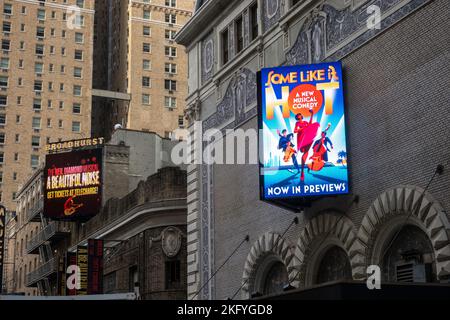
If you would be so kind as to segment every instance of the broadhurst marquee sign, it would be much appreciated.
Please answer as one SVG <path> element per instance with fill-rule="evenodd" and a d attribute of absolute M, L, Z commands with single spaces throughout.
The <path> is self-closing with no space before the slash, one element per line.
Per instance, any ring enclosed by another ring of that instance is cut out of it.
<path fill-rule="evenodd" d="M 260 192 L 262 200 L 276 201 L 285 199 L 308 198 L 315 196 L 342 194 L 349 194 L 347 162 L 346 131 L 342 74 L 342 67 L 340 62 L 307 65 L 280 67 L 262 69 L 258 74 L 259 123 L 260 133 Z"/>
<path fill-rule="evenodd" d="M 85 220 L 97 214 L 101 208 L 102 196 L 102 148 L 94 148 L 96 149 L 76 150 L 64 153 L 50 154 L 46 155 L 46 164 L 44 174 L 45 195 L 44 196 L 44 216 L 54 220 Z"/>

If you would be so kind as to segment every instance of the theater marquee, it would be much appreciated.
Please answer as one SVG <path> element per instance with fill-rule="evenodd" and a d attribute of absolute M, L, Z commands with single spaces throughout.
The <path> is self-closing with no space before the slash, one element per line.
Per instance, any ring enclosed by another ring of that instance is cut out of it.
<path fill-rule="evenodd" d="M 97 214 L 101 208 L 102 194 L 102 148 L 97 148 L 56 154 L 48 154 L 46 157 L 46 164 L 44 172 L 45 195 L 44 196 L 44 216 L 51 219 L 58 220 L 84 220 Z"/>
<path fill-rule="evenodd" d="M 341 62 L 307 65 L 269 68 L 261 70 L 258 74 L 259 121 L 260 135 L 260 192 L 262 200 L 271 200 L 305 198 L 316 196 L 344 194 L 349 194 L 347 160 L 346 133 L 342 71 Z"/>

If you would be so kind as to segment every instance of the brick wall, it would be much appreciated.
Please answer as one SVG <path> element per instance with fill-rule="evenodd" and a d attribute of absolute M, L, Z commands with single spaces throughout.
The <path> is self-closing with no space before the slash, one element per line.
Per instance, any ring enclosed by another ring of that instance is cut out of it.
<path fill-rule="evenodd" d="M 359 203 L 352 206 L 346 214 L 358 228 L 369 207 L 379 194 L 387 189 L 402 184 L 415 185 L 425 188 L 438 163 L 449 165 L 448 106 L 450 101 L 449 80 L 450 37 L 448 31 L 450 24 L 448 17 L 450 6 L 449 1 L 434 1 L 409 16 L 343 59 L 347 113 L 349 165 L 352 191 L 361 197 Z M 253 165 L 244 166 L 216 165 L 214 169 L 215 191 L 214 195 L 215 267 L 220 266 L 246 234 L 250 234 L 250 242 L 241 248 L 215 277 L 216 298 L 221 299 L 232 296 L 241 283 L 244 264 L 252 244 L 264 233 L 270 231 L 282 233 L 296 215 L 259 201 L 258 168 Z M 448 167 L 443 176 L 438 176 L 430 186 L 428 191 L 447 211 L 450 207 Z M 299 216 L 301 222 L 289 231 L 285 237 L 295 244 L 306 221 L 305 216 Z M 242 128 L 257 127 L 257 119 L 253 119 Z"/>

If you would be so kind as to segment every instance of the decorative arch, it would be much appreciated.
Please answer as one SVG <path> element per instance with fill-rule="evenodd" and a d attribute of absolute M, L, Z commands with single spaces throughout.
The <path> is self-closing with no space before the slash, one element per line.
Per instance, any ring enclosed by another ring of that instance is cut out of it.
<path fill-rule="evenodd" d="M 350 260 L 350 249 L 357 238 L 355 228 L 351 220 L 345 216 L 341 216 L 330 214 L 322 214 L 310 220 L 303 230 L 298 240 L 294 257 L 297 277 L 293 283 L 294 287 L 307 286 L 312 284 L 314 276 L 314 269 L 328 249 L 333 246 L 338 246 L 345 250 Z"/>
<path fill-rule="evenodd" d="M 350 252 L 353 274 L 353 278 L 361 280 L 366 278 L 366 269 L 368 265 L 374 264 L 378 264 L 381 258 L 383 245 L 397 228 L 404 223 L 407 216 L 415 209 L 408 220 L 408 224 L 414 225 L 420 228 L 428 235 L 433 247 L 436 264 L 436 274 L 439 279 L 450 276 L 450 224 L 443 208 L 428 192 L 424 192 L 422 188 L 415 186 L 400 185 L 396 187 L 389 189 L 377 197 L 368 210 L 359 229 L 357 239 L 352 246 Z"/>
<path fill-rule="evenodd" d="M 270 232 L 267 232 L 260 237 L 257 241 L 255 241 L 248 255 L 244 266 L 242 296 L 243 299 L 249 299 L 251 294 L 250 289 L 254 283 L 258 269 L 260 265 L 268 254 L 273 254 L 286 266 L 290 281 L 295 275 L 295 269 L 293 265 L 293 252 L 292 247 L 288 240 L 284 239 L 278 234 Z"/>

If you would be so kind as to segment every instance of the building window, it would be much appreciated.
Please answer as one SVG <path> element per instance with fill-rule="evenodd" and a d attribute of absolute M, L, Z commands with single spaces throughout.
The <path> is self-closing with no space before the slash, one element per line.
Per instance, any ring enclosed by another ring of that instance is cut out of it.
<path fill-rule="evenodd" d="M 146 53 L 150 53 L 151 51 L 151 45 L 148 43 L 143 43 L 143 52 Z"/>
<path fill-rule="evenodd" d="M 34 91 L 40 92 L 41 90 L 42 92 L 42 86 L 43 82 L 40 80 L 35 80 L 34 83 Z"/>
<path fill-rule="evenodd" d="M 267 275 L 264 281 L 263 292 L 264 295 L 268 295 L 282 292 L 285 285 L 289 283 L 287 271 L 285 265 L 281 262 L 275 262 L 270 268 L 267 272 Z"/>
<path fill-rule="evenodd" d="M 39 38 L 44 38 L 45 36 L 45 28 L 43 27 L 38 26 L 36 29 L 36 36 Z"/>
<path fill-rule="evenodd" d="M 2 29 L 3 32 L 6 33 L 10 33 L 11 31 L 11 23 L 9 22 L 3 22 Z"/>
<path fill-rule="evenodd" d="M 40 145 L 40 137 L 38 136 L 32 136 L 32 144 L 31 142 L 32 147 L 39 147 Z"/>
<path fill-rule="evenodd" d="M 38 9 L 37 12 L 37 19 L 40 20 L 45 20 L 46 15 L 45 10 L 46 9 Z"/>
<path fill-rule="evenodd" d="M 243 28 L 243 20 L 241 15 L 235 22 L 235 26 L 236 30 L 235 35 L 236 33 L 236 53 L 238 53 L 242 51 L 244 47 Z"/>
<path fill-rule="evenodd" d="M 166 79 L 165 82 L 165 90 L 174 91 L 178 90 L 177 89 L 177 81 L 173 80 L 170 80 Z"/>
<path fill-rule="evenodd" d="M 33 169 L 38 167 L 39 165 L 39 156 L 37 155 L 31 155 L 31 166 Z"/>
<path fill-rule="evenodd" d="M 257 2 L 250 7 L 250 27 L 251 35 L 250 33 L 251 41 L 252 41 L 256 39 L 259 33 L 258 16 L 258 9 Z"/>
<path fill-rule="evenodd" d="M 165 55 L 168 57 L 176 57 L 177 55 L 177 48 L 175 47 L 166 46 L 165 49 Z"/>
<path fill-rule="evenodd" d="M 165 5 L 169 7 L 176 7 L 176 0 L 165 0 Z"/>
<path fill-rule="evenodd" d="M 76 6 L 78 6 L 80 8 L 84 8 L 84 0 L 77 0 L 76 2 Z"/>
<path fill-rule="evenodd" d="M 74 67 L 74 77 L 77 78 L 82 78 L 82 68 L 78 67 Z"/>
<path fill-rule="evenodd" d="M 84 37 L 83 33 L 78 32 L 76 33 L 75 34 L 75 43 L 80 44 L 82 44 L 84 41 Z"/>
<path fill-rule="evenodd" d="M 166 108 L 172 109 L 176 108 L 176 98 L 174 97 L 170 97 L 166 96 L 164 99 L 164 104 Z"/>
<path fill-rule="evenodd" d="M 8 87 L 8 77 L 6 76 L 0 76 L 0 87 L 4 87 L 4 88 Z"/>
<path fill-rule="evenodd" d="M 142 104 L 145 105 L 150 105 L 150 95 L 148 94 L 142 94 Z"/>
<path fill-rule="evenodd" d="M 168 73 L 172 74 L 176 74 L 177 70 L 177 65 L 172 63 L 165 63 L 165 72 Z"/>
<path fill-rule="evenodd" d="M 38 55 L 43 55 L 44 53 L 44 45 L 42 44 L 37 44 L 36 47 L 35 53 Z"/>
<path fill-rule="evenodd" d="M 72 132 L 79 133 L 81 130 L 81 123 L 77 121 L 73 121 L 72 124 Z"/>
<path fill-rule="evenodd" d="M 4 3 L 3 10 L 3 14 L 8 15 L 12 15 L 12 4 Z"/>
<path fill-rule="evenodd" d="M 3 69 L 9 69 L 9 58 L 0 58 L 0 68 Z"/>
<path fill-rule="evenodd" d="M 2 39 L 2 46 L 1 44 L 2 50 L 9 51 L 10 49 L 10 40 L 8 40 Z"/>
<path fill-rule="evenodd" d="M 7 98 L 9 98 L 5 95 L 0 95 L 0 106 L 3 107 L 7 106 Z"/>
<path fill-rule="evenodd" d="M 165 17 L 165 22 L 168 23 L 172 24 L 176 24 L 176 15 L 174 14 L 167 14 L 166 12 Z"/>
<path fill-rule="evenodd" d="M 37 98 L 33 99 L 33 110 L 41 110 L 42 104 L 42 100 L 40 99 L 35 99 Z"/>
<path fill-rule="evenodd" d="M 229 60 L 229 54 L 228 37 L 228 29 L 224 30 L 221 35 L 222 51 L 222 64 L 225 65 Z"/>
<path fill-rule="evenodd" d="M 73 95 L 76 96 L 81 96 L 82 94 L 82 87 L 78 85 L 74 85 L 73 88 Z"/>
<path fill-rule="evenodd" d="M 170 40 L 174 40 L 176 36 L 176 31 L 174 30 L 170 30 L 166 29 L 165 32 L 165 39 Z"/>
<path fill-rule="evenodd" d="M 75 14 L 75 25 L 80 27 L 84 26 L 84 16 L 82 15 L 77 14 L 76 16 Z"/>
<path fill-rule="evenodd" d="M 77 60 L 82 61 L 83 59 L 83 51 L 81 50 L 75 50 L 74 59 Z"/>
<path fill-rule="evenodd" d="M 35 73 L 38 74 L 42 74 L 43 72 L 43 70 L 44 64 L 39 62 L 35 62 Z"/>
<path fill-rule="evenodd" d="M 81 104 L 77 103 L 74 103 L 73 106 L 73 113 L 76 114 L 81 114 Z"/>
<path fill-rule="evenodd" d="M 179 289 L 181 284 L 181 264 L 179 260 L 174 260 L 176 261 L 166 261 L 165 266 L 165 278 L 166 290 L 171 289 Z"/>
<path fill-rule="evenodd" d="M 150 69 L 151 71 L 151 61 L 149 60 L 143 60 L 143 70 L 149 71 Z"/>
<path fill-rule="evenodd" d="M 142 86 L 145 87 L 149 88 L 151 86 L 151 82 L 150 77 L 145 76 L 143 77 L 142 78 Z"/>
<path fill-rule="evenodd" d="M 41 127 L 41 118 L 39 117 L 33 117 L 32 120 L 32 128 L 35 129 L 40 129 Z"/>

